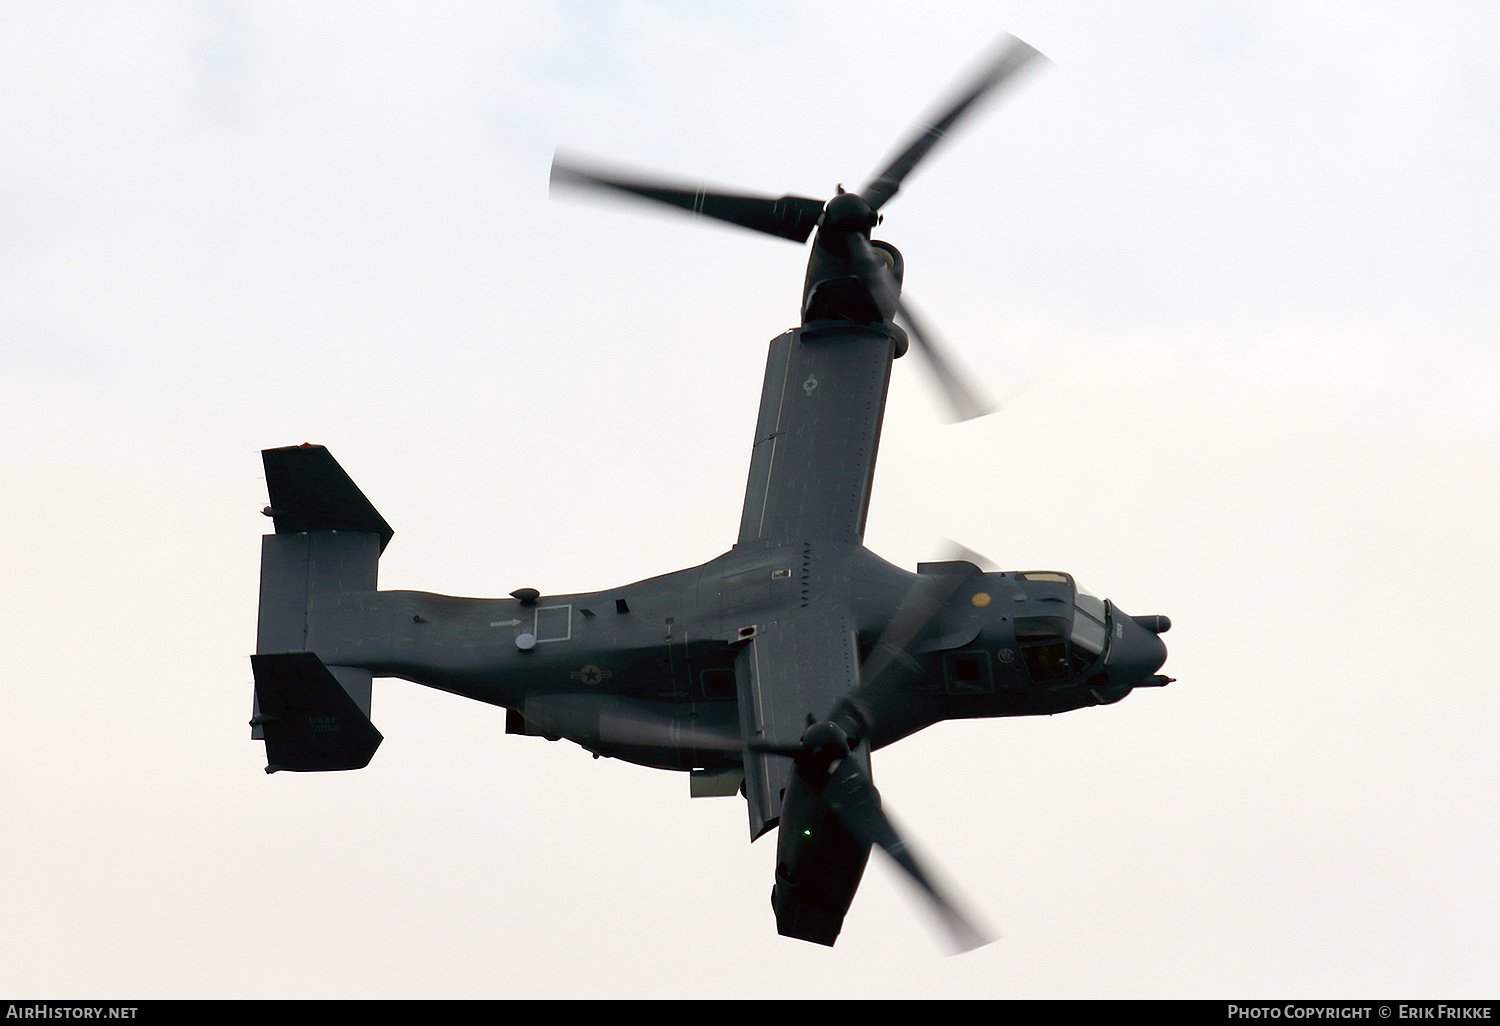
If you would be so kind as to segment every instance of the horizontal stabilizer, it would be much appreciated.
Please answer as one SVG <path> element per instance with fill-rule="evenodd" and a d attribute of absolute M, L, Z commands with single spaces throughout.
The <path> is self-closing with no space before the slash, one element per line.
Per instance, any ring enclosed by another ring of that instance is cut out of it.
<path fill-rule="evenodd" d="M 300 771 L 326 771 L 364 768 L 370 761 L 383 738 L 338 680 L 313 652 L 252 655 L 258 711 L 253 724 L 260 728 L 266 744 L 267 773 L 283 770 Z"/>
<path fill-rule="evenodd" d="M 277 534 L 318 531 L 349 531 L 374 533 L 380 536 L 381 552 L 394 534 L 392 529 L 324 446 L 306 444 L 262 451 L 270 504 L 266 512 L 273 517 Z"/>

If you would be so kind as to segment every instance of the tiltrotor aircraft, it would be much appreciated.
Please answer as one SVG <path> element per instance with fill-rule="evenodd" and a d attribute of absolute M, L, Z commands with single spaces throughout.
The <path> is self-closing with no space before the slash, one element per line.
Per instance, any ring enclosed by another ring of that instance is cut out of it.
<path fill-rule="evenodd" d="M 774 198 L 680 186 L 648 177 L 612 175 L 555 159 L 552 184 L 620 192 L 802 243 L 813 237 L 801 302 L 802 324 L 771 341 L 738 538 L 730 551 L 702 565 L 593 594 L 542 595 L 526 587 L 498 600 L 377 589 L 377 561 L 394 532 L 325 448 L 308 444 L 263 451 L 274 533 L 263 540 L 252 737 L 265 741 L 268 772 L 347 770 L 366 766 L 382 738 L 369 719 L 373 676 L 398 677 L 507 709 L 507 732 L 570 740 L 598 755 L 690 774 L 692 796 L 744 794 L 752 841 L 780 824 L 772 904 L 780 934 L 833 945 L 875 844 L 920 884 L 962 950 L 987 940 L 914 857 L 887 816 L 870 775 L 870 753 L 940 720 L 1054 713 L 1118 701 L 1136 687 L 1163 685 L 1165 616 L 1130 616 L 1058 572 L 987 572 L 968 560 L 922 563 L 913 574 L 885 562 L 861 543 L 892 363 L 914 343 L 961 419 L 990 412 L 901 298 L 903 256 L 869 234 L 905 179 L 965 113 L 1040 54 L 1009 36 L 978 73 L 859 193 L 839 190 L 832 199 Z"/>

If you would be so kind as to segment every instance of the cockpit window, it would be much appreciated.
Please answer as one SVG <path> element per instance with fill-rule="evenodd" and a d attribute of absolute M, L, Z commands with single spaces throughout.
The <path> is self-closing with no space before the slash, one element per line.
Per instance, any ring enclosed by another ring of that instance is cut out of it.
<path fill-rule="evenodd" d="M 1067 679 L 1072 673 L 1066 636 L 1067 620 L 1056 617 L 1018 617 L 1015 621 L 1016 636 L 1025 667 L 1032 680 L 1040 683 Z"/>
<path fill-rule="evenodd" d="M 1108 643 L 1108 617 L 1106 604 L 1083 588 L 1078 587 L 1074 590 L 1072 616 L 1058 615 L 1018 617 L 1015 621 L 1016 637 L 1026 669 L 1032 680 L 1038 683 L 1059 682 L 1084 672 L 1104 654 Z M 1041 578 L 1046 583 L 1074 583 L 1063 574 L 1040 573 L 1022 575 L 1028 580 Z"/>
<path fill-rule="evenodd" d="M 1075 649 L 1075 656 L 1086 653 L 1090 661 L 1103 653 L 1108 640 L 1107 613 L 1105 603 L 1082 586 L 1076 586 L 1074 599 L 1075 611 L 1070 637 Z"/>
<path fill-rule="evenodd" d="M 1081 604 L 1076 604 L 1070 638 L 1075 649 L 1088 653 L 1092 657 L 1096 657 L 1104 652 L 1107 635 L 1107 630 L 1101 618 L 1097 620 L 1087 612 Z"/>
<path fill-rule="evenodd" d="M 1096 620 L 1102 623 L 1106 620 L 1105 606 L 1104 602 L 1079 585 L 1075 598 L 1075 604 L 1086 612 Z"/>

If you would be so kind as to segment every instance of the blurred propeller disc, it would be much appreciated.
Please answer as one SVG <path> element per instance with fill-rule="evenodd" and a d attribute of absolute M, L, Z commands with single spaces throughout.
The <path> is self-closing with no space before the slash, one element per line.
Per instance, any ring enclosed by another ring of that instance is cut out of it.
<path fill-rule="evenodd" d="M 877 845 L 902 867 L 929 899 L 958 951 L 965 952 L 992 942 L 994 938 L 987 936 L 937 883 L 933 875 L 921 866 L 909 844 L 903 840 L 884 810 L 878 790 L 858 762 L 852 758 L 844 758 L 830 765 L 828 781 L 823 790 L 823 797 L 842 823 L 862 842 Z"/>
<path fill-rule="evenodd" d="M 935 334 L 901 298 L 899 288 L 886 260 L 862 234 L 850 232 L 849 249 L 861 277 L 883 315 L 902 321 L 930 371 L 954 421 L 959 422 L 986 416 L 997 411 L 999 407 L 976 386 L 968 383 L 972 374 L 959 374 L 957 360 L 948 355 Z"/>
<path fill-rule="evenodd" d="M 901 836 L 884 809 L 879 792 L 857 758 L 850 757 L 850 739 L 841 726 L 829 720 L 809 727 L 799 747 L 752 745 L 753 750 L 790 756 L 796 761 L 796 773 L 811 791 L 821 797 L 840 822 L 862 843 L 880 847 L 909 875 L 930 901 L 959 953 L 988 944 L 994 939 L 981 930 L 937 882 L 933 874 L 922 866 L 911 846 Z"/>

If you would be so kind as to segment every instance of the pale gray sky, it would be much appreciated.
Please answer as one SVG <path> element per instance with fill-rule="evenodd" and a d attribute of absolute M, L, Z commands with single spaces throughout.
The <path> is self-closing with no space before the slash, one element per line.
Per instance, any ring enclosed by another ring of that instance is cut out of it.
<path fill-rule="evenodd" d="M 1495 653 L 1500 352 L 1500 16 L 1486 3 L 757 3 L 0 3 L 0 780 L 0 991 L 48 997 L 554 996 L 1493 997 L 1500 982 L 1500 712 Z M 546 195 L 554 146 L 779 195 L 858 186 L 931 101 L 1004 29 L 1057 62 L 1010 92 L 908 183 L 880 229 L 908 258 L 907 289 L 1008 409 L 982 422 L 946 427 L 912 362 L 897 364 L 867 542 L 907 567 L 956 538 L 1010 568 L 1064 568 L 1132 612 L 1170 614 L 1171 687 L 1062 717 L 942 724 L 875 756 L 889 806 L 1005 939 L 950 960 L 906 884 L 877 856 L 835 950 L 777 938 L 769 904 L 775 839 L 749 845 L 742 801 L 688 800 L 686 779 L 503 733 L 503 712 L 395 681 L 377 682 L 374 720 L 387 739 L 367 771 L 268 777 L 248 726 L 265 446 L 326 443 L 398 532 L 382 563 L 382 585 L 476 595 L 598 589 L 705 561 L 729 546 L 736 526 L 767 341 L 794 321 L 805 251 L 777 240 Z"/>

